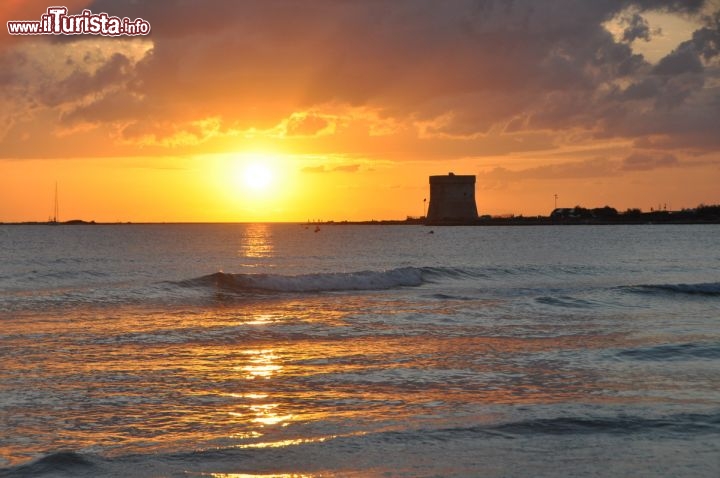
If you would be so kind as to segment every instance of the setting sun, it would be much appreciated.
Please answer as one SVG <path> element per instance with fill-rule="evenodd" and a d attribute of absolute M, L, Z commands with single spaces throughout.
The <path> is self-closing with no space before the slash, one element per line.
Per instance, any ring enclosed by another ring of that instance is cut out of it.
<path fill-rule="evenodd" d="M 260 192 L 267 190 L 272 184 L 274 179 L 274 175 L 270 166 L 264 163 L 258 162 L 254 162 L 245 166 L 242 171 L 242 184 L 253 191 Z"/>

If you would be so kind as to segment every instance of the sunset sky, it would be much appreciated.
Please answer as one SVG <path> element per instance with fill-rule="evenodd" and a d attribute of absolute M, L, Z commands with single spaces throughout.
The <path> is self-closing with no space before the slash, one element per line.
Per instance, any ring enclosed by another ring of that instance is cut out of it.
<path fill-rule="evenodd" d="M 720 202 L 720 0 L 315 0 L 199 1 L 69 0 L 65 2 L 5 0 L 0 8 L 0 221 L 45 221 L 52 213 L 56 181 L 59 189 L 61 220 L 132 221 L 274 221 L 398 219 L 423 215 L 429 174 L 477 174 L 476 196 L 479 214 L 549 215 L 557 193 L 559 206 L 677 209 Z M 83 10 L 149 21 L 152 33 L 140 37 L 62 36 L 10 36 L 7 20 L 37 20 L 54 4 L 66 5 L 72 14 Z"/>

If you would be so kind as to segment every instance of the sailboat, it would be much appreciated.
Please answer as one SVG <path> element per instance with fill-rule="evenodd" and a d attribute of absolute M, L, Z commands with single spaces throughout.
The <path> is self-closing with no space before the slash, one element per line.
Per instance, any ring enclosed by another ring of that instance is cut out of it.
<path fill-rule="evenodd" d="M 58 220 L 59 216 L 59 210 L 58 189 L 57 181 L 56 183 L 54 201 L 54 206 L 53 217 L 47 222 L 50 224 L 55 225 L 59 224 Z"/>

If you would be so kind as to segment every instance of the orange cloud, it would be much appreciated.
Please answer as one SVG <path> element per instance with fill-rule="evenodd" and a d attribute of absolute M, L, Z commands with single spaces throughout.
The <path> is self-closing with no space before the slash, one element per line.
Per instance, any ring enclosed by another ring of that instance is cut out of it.
<path fill-rule="evenodd" d="M 720 123 L 715 78 L 720 72 L 716 39 L 720 31 L 720 14 L 702 16 L 712 4 L 701 0 L 681 2 L 674 0 L 551 2 L 539 10 L 533 0 L 431 3 L 420 6 L 415 1 L 367 2 L 319 0 L 306 5 L 290 2 L 139 2 L 98 0 L 91 2 L 71 2 L 70 8 L 90 7 L 93 11 L 148 20 L 152 26 L 151 37 L 123 42 L 117 39 L 102 39 L 101 56 L 88 49 L 88 61 L 67 54 L 92 42 L 85 38 L 60 38 L 53 41 L 57 69 L 45 68 L 46 59 L 28 46 L 36 39 L 23 38 L 11 48 L 0 51 L 0 83 L 8 105 L 0 122 L 0 150 L 5 157 L 83 154 L 94 149 L 76 145 L 102 142 L 104 152 L 147 154 L 147 148 L 169 148 L 181 155 L 239 147 L 262 138 L 305 153 L 343 153 L 396 159 L 459 158 L 561 149 L 581 137 L 584 142 L 634 141 L 637 146 L 674 154 L 715 152 L 720 144 L 714 125 Z M 632 49 L 631 40 L 651 37 L 644 13 L 655 9 L 697 20 L 696 34 L 654 65 Z M 38 16 L 46 4 L 11 1 L 1 8 L 6 17 Z M 606 19 L 621 15 L 633 6 L 632 14 L 618 39 L 605 28 Z M 62 130 L 62 141 L 51 136 Z"/>

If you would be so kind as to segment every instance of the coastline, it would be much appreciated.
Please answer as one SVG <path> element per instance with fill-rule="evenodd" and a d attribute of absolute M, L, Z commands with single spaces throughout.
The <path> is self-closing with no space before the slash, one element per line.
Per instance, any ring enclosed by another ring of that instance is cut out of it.
<path fill-rule="evenodd" d="M 248 222 L 244 221 L 232 222 L 193 222 L 189 221 L 171 222 L 63 222 L 56 223 L 38 222 L 0 222 L 0 226 L 126 226 L 149 225 L 220 225 L 243 224 L 296 224 L 302 226 L 354 226 L 358 225 L 381 226 L 440 226 L 444 227 L 461 226 L 581 226 L 593 225 L 600 226 L 625 225 L 711 225 L 720 224 L 720 218 L 704 219 L 638 220 L 619 220 L 615 221 L 587 219 L 558 221 L 545 217 L 517 217 L 513 218 L 503 218 L 481 219 L 474 221 L 449 221 L 427 222 L 420 220 L 372 220 L 352 221 L 348 220 L 336 221 L 332 220 L 311 222 L 270 222 L 266 221 Z"/>
<path fill-rule="evenodd" d="M 549 216 L 526 216 L 520 215 L 494 216 L 484 215 L 474 219 L 452 220 L 454 219 L 429 220 L 425 217 L 413 217 L 409 216 L 405 219 L 361 220 L 324 220 L 302 222 L 290 221 L 281 221 L 276 223 L 296 224 L 307 227 L 314 226 L 355 225 L 413 225 L 436 226 L 557 226 L 580 225 L 642 225 L 665 224 L 687 225 L 708 224 L 720 224 L 720 206 L 712 205 L 678 211 L 661 210 L 645 212 L 635 209 L 620 213 L 610 207 L 591 209 L 578 207 L 571 209 L 557 209 Z M 138 222 L 126 221 L 100 222 L 74 219 L 62 222 L 50 221 L 0 222 L 0 225 L 65 226 L 122 225 L 144 225 L 199 224 L 226 224 L 275 223 L 271 221 L 247 221 L 225 222 L 200 221 Z"/>

